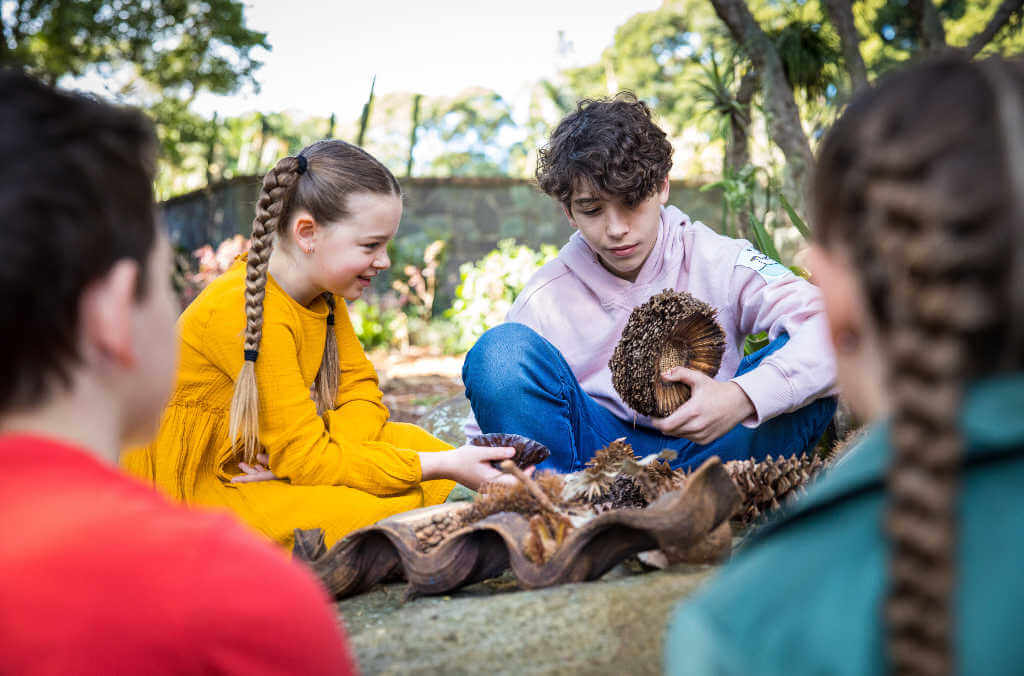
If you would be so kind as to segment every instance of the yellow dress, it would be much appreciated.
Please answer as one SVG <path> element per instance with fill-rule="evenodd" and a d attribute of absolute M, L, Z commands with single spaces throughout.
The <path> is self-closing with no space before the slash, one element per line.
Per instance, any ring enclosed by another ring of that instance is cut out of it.
<path fill-rule="evenodd" d="M 337 298 L 335 328 L 342 374 L 334 409 L 319 417 L 309 392 L 321 361 L 326 337 L 328 308 L 325 299 L 319 298 L 309 307 L 300 305 L 269 277 L 266 289 L 262 338 L 255 368 L 259 397 L 259 439 L 279 480 L 239 484 L 230 484 L 230 478 L 239 474 L 239 458 L 228 437 L 229 411 L 235 381 L 243 362 L 245 262 L 238 261 L 195 299 L 180 317 L 181 353 L 177 382 L 154 441 L 147 447 L 132 450 L 121 456 L 124 468 L 179 500 L 194 505 L 229 508 L 247 524 L 290 549 L 294 529 L 323 528 L 329 546 L 349 532 L 394 514 L 443 501 L 455 484 L 447 479 L 423 482 L 418 452 L 448 450 L 451 446 L 411 424 L 389 422 L 376 373 L 356 337 L 343 300 Z"/>

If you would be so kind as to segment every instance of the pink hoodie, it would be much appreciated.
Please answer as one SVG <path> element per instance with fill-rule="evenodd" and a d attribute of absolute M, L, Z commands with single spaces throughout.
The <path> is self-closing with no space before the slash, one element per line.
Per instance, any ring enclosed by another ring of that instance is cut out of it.
<path fill-rule="evenodd" d="M 650 419 L 633 412 L 613 389 L 608 363 L 632 310 L 666 288 L 688 292 L 718 309 L 718 320 L 726 333 L 726 350 L 716 380 L 737 382 L 754 404 L 756 414 L 742 423 L 750 428 L 784 412 L 792 411 L 834 391 L 836 370 L 820 292 L 811 284 L 752 248 L 749 242 L 722 236 L 671 206 L 662 209 L 658 239 L 634 283 L 609 273 L 579 233 L 574 233 L 558 255 L 534 274 L 508 313 L 506 321 L 527 324 L 561 351 L 585 392 L 622 419 L 650 426 Z M 772 340 L 785 331 L 789 336 L 788 343 L 743 376 L 732 377 L 740 364 L 744 336 L 766 330 Z M 478 433 L 475 421 L 470 421 L 466 434 Z"/>

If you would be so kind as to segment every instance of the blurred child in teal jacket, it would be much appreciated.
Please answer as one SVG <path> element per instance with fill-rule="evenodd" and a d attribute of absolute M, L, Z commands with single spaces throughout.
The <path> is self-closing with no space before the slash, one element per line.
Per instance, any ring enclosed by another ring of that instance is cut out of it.
<path fill-rule="evenodd" d="M 821 146 L 813 194 L 816 237 L 813 271 L 824 295 L 842 392 L 862 418 L 879 421 L 866 438 L 801 501 L 764 527 L 707 588 L 681 607 L 669 625 L 665 665 L 671 674 L 1024 673 L 1024 643 L 1016 636 L 1024 607 L 1024 581 L 1019 572 L 1024 548 L 1024 266 L 1024 62 L 994 59 L 975 63 L 959 57 L 946 57 L 898 72 L 853 101 Z"/>

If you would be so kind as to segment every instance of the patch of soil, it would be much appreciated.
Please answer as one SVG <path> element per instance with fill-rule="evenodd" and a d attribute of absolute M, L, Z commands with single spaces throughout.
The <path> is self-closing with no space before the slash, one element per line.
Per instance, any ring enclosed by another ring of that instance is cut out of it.
<path fill-rule="evenodd" d="M 460 375 L 464 355 L 445 355 L 435 350 L 413 347 L 407 353 L 376 351 L 368 354 L 379 375 L 384 405 L 391 411 L 390 420 L 397 422 L 414 422 L 436 405 L 462 392 L 463 388 Z"/>

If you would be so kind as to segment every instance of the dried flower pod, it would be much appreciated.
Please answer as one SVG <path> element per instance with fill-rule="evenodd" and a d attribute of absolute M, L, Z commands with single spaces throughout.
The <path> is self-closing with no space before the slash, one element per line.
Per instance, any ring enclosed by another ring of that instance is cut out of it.
<path fill-rule="evenodd" d="M 524 554 L 535 564 L 543 564 L 548 560 L 573 530 L 572 522 L 564 515 L 545 512 L 533 515 L 529 521 L 529 531 L 524 542 Z"/>
<path fill-rule="evenodd" d="M 636 457 L 632 448 L 623 437 L 613 441 L 607 446 L 596 451 L 583 470 L 566 476 L 565 500 L 581 499 L 593 504 L 604 501 L 607 493 L 627 460 L 635 461 Z"/>
<path fill-rule="evenodd" d="M 462 521 L 466 524 L 481 520 L 493 514 L 504 512 L 513 512 L 529 516 L 547 511 L 521 482 L 512 485 L 500 484 L 491 486 L 487 492 L 480 493 L 462 517 Z M 564 509 L 567 505 L 562 496 L 564 485 L 563 475 L 546 472 L 539 472 L 532 477 L 534 482 L 557 508 Z"/>
<path fill-rule="evenodd" d="M 513 447 L 517 452 L 511 459 L 519 467 L 524 469 L 536 465 L 550 457 L 550 450 L 538 442 L 521 435 L 500 433 L 490 433 L 474 437 L 468 442 L 472 445 L 490 447 Z M 492 465 L 499 470 L 500 461 L 492 461 Z"/>
<path fill-rule="evenodd" d="M 660 374 L 678 365 L 702 372 L 712 377 L 718 373 L 725 347 L 725 334 L 716 320 L 717 310 L 687 293 L 666 289 L 633 310 L 609 363 L 614 388 L 626 404 L 642 415 L 664 417 L 672 413 L 690 397 L 689 387 L 681 383 L 664 383 Z"/>

